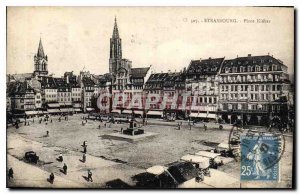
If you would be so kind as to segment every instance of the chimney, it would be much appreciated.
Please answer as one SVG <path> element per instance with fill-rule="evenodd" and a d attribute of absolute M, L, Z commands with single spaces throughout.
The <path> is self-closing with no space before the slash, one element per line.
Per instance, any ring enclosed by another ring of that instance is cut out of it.
<path fill-rule="evenodd" d="M 238 54 L 237 57 L 238 59 Z"/>
<path fill-rule="evenodd" d="M 251 57 L 251 54 L 248 54 L 248 57 Z"/>
<path fill-rule="evenodd" d="M 199 61 L 200 61 L 201 63 L 202 59 L 201 57 Z"/>
<path fill-rule="evenodd" d="M 66 80 L 67 84 L 69 84 L 69 75 L 67 75 Z"/>

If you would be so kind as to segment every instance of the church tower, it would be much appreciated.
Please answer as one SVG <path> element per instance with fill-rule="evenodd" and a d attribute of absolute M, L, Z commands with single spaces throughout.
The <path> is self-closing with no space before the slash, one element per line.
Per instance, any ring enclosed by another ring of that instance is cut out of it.
<path fill-rule="evenodd" d="M 116 75 L 117 71 L 120 66 L 122 58 L 122 50 L 121 39 L 120 39 L 118 30 L 117 21 L 115 17 L 114 29 L 113 30 L 112 38 L 110 38 L 110 51 L 109 68 L 109 72 L 115 75 Z"/>
<path fill-rule="evenodd" d="M 47 55 L 44 54 L 44 52 L 42 42 L 40 38 L 38 50 L 36 55 L 34 57 L 34 75 L 47 75 L 48 73 L 48 60 Z"/>

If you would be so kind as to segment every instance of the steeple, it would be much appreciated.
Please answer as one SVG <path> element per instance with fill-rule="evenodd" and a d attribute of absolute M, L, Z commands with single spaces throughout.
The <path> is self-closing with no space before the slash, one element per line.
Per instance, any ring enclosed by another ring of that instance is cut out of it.
<path fill-rule="evenodd" d="M 112 38 L 119 38 L 119 34 L 118 29 L 116 15 L 115 17 L 115 21 L 114 25 L 113 34 Z"/>
<path fill-rule="evenodd" d="M 122 56 L 122 41 L 120 37 L 119 36 L 118 28 L 117 24 L 117 20 L 115 16 L 114 27 L 112 37 L 111 39 L 110 37 L 110 51 L 109 68 L 109 72 L 113 74 L 116 74 L 117 70 L 119 67 L 121 62 Z"/>
<path fill-rule="evenodd" d="M 37 55 L 37 57 L 44 58 L 45 57 L 43 48 L 41 38 L 40 38 L 38 50 Z"/>

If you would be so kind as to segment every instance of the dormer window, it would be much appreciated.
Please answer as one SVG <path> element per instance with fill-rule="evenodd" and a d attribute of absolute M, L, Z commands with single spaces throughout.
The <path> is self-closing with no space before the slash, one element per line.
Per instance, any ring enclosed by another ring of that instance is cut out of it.
<path fill-rule="evenodd" d="M 256 66 L 255 69 L 256 72 L 260 71 L 260 66 Z"/>

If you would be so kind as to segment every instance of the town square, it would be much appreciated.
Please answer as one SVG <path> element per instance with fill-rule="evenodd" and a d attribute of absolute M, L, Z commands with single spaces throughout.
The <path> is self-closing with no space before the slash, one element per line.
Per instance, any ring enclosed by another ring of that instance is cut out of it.
<path fill-rule="evenodd" d="M 295 102 L 294 63 L 291 49 L 294 40 L 287 39 L 293 30 L 294 8 L 258 8 L 258 18 L 265 18 L 273 12 L 272 22 L 244 22 L 244 12 L 253 18 L 257 8 L 216 8 L 218 14 L 214 17 L 206 13 L 213 8 L 158 8 L 66 7 L 9 7 L 7 11 L 8 55 L 6 79 L 7 188 L 16 188 L 155 189 L 225 189 L 258 188 L 277 189 L 294 188 Z M 287 29 L 281 32 L 282 21 L 276 14 L 283 16 L 290 22 Z M 218 29 L 243 34 L 243 38 L 224 33 L 217 33 Z M 204 18 L 213 18 L 214 22 L 206 22 Z M 158 17 L 154 12 L 166 13 Z M 29 16 L 37 20 L 23 20 Z M 256 39 L 248 35 L 256 33 Z M 236 18 L 230 17 L 236 13 Z M 265 32 L 277 33 L 271 35 Z M 246 39 L 248 44 L 242 44 Z"/>

